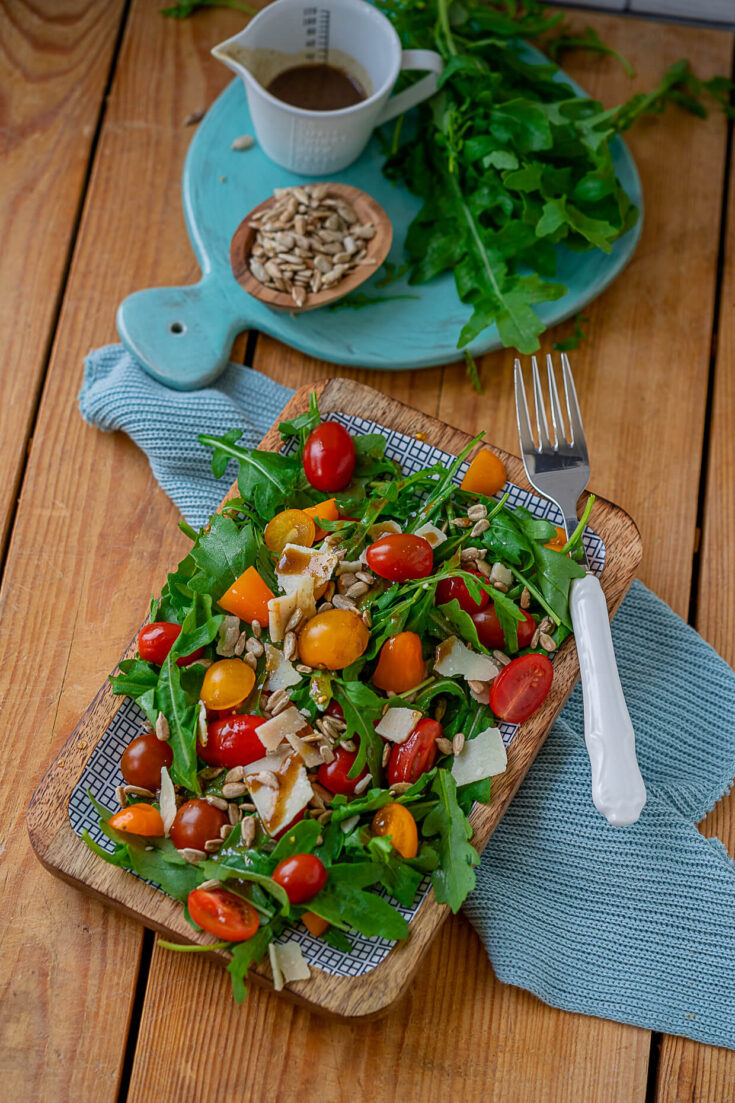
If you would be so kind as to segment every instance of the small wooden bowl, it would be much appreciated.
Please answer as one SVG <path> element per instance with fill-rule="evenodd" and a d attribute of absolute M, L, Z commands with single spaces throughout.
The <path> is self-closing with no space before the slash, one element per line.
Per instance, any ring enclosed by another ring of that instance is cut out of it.
<path fill-rule="evenodd" d="M 392 240 L 392 224 L 382 207 L 364 191 L 345 184 L 330 183 L 327 198 L 343 199 L 353 208 L 362 224 L 369 222 L 375 227 L 375 236 L 366 242 L 367 254 L 365 259 L 374 263 L 362 264 L 348 274 L 335 286 L 314 293 L 308 292 L 305 304 L 299 308 L 290 294 L 267 287 L 254 277 L 248 266 L 250 252 L 255 240 L 258 224 L 251 224 L 252 216 L 276 203 L 276 198 L 272 196 L 251 210 L 235 231 L 230 246 L 231 267 L 236 280 L 249 294 L 274 310 L 296 314 L 308 311 L 331 304 L 352 292 L 375 273 L 386 259 Z"/>

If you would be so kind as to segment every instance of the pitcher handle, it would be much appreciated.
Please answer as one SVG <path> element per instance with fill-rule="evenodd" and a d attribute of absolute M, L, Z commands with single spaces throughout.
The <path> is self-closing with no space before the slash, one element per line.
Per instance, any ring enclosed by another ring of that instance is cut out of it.
<path fill-rule="evenodd" d="M 379 125 L 404 113 L 414 106 L 430 97 L 437 91 L 438 77 L 443 68 L 443 60 L 439 54 L 430 50 L 403 50 L 401 61 L 400 70 L 429 70 L 428 74 L 409 88 L 391 97 L 388 101 L 376 124 Z"/>

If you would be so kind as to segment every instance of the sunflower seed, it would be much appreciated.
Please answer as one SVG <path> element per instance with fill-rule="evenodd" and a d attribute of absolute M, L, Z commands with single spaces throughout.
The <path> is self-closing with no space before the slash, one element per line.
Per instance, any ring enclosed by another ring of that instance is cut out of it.
<path fill-rule="evenodd" d="M 198 110 L 190 113 L 186 116 L 183 123 L 184 127 L 187 127 L 198 124 L 204 116 L 205 112 L 204 110 Z"/>
<path fill-rule="evenodd" d="M 488 578 L 490 577 L 492 570 L 491 566 L 485 562 L 484 558 L 477 558 L 474 562 L 477 570 L 483 577 Z"/>
<path fill-rule="evenodd" d="M 546 633 L 541 632 L 539 636 L 539 643 L 544 650 L 551 653 L 557 649 L 557 644 L 551 636 Z"/>
<path fill-rule="evenodd" d="M 129 784 L 123 787 L 123 790 L 126 796 L 135 796 L 150 799 L 155 799 L 155 792 L 148 788 Z"/>
<path fill-rule="evenodd" d="M 244 769 L 241 764 L 230 769 L 226 774 L 224 780 L 225 784 L 237 783 L 242 781 L 244 776 Z"/>
<path fill-rule="evenodd" d="M 323 825 L 327 823 L 331 820 L 333 814 L 331 809 L 324 812 L 317 817 L 317 822 Z"/>
<path fill-rule="evenodd" d="M 115 790 L 116 796 L 117 801 L 121 808 L 124 808 L 128 806 L 127 796 L 125 792 L 125 787 L 122 785 L 118 785 Z"/>
<path fill-rule="evenodd" d="M 202 889 L 207 890 L 213 889 L 221 887 L 221 881 L 213 878 L 201 883 L 198 887 Z"/>
<path fill-rule="evenodd" d="M 470 534 L 471 537 L 477 537 L 489 529 L 490 525 L 489 521 L 485 518 L 482 518 L 475 523 Z"/>
<path fill-rule="evenodd" d="M 170 730 L 168 720 L 162 712 L 159 712 L 156 720 L 155 733 L 158 739 L 162 741 L 168 741 L 170 738 Z"/>
<path fill-rule="evenodd" d="M 225 767 L 206 767 L 199 771 L 199 776 L 202 780 L 207 781 L 212 780 L 220 776 L 224 771 Z"/>
<path fill-rule="evenodd" d="M 239 807 L 236 804 L 230 803 L 227 808 L 228 818 L 232 826 L 233 826 L 240 822 L 241 814 Z"/>
<path fill-rule="evenodd" d="M 447 709 L 447 703 L 445 698 L 441 698 L 438 702 L 434 711 L 434 717 L 439 723 L 443 718 Z"/>
<path fill-rule="evenodd" d="M 461 732 L 457 732 L 452 739 L 452 750 L 454 755 L 457 756 L 462 752 L 465 744 L 465 735 Z"/>
<path fill-rule="evenodd" d="M 256 637 L 251 637 L 246 641 L 245 649 L 248 653 L 258 658 L 264 654 L 264 646 L 260 639 Z"/>
<path fill-rule="evenodd" d="M 332 600 L 333 607 L 337 609 L 346 610 L 356 612 L 355 602 L 343 595 L 335 595 Z"/>
<path fill-rule="evenodd" d="M 257 619 L 253 619 L 251 623 L 251 629 L 253 633 L 256 638 L 260 638 L 262 630 L 261 624 Z"/>
<path fill-rule="evenodd" d="M 410 789 L 412 783 L 408 782 L 397 782 L 390 786 L 390 791 L 392 795 L 402 795 Z"/>
<path fill-rule="evenodd" d="M 223 796 L 224 797 L 230 800 L 243 796 L 247 793 L 247 788 L 245 784 L 241 782 L 236 782 L 234 783 L 223 784 L 221 791 Z"/>
<path fill-rule="evenodd" d="M 183 848 L 178 850 L 179 855 L 186 861 L 192 864 L 196 864 L 206 858 L 206 852 L 202 850 L 198 850 L 193 848 Z"/>
<path fill-rule="evenodd" d="M 297 653 L 297 642 L 295 633 L 292 631 L 288 631 L 285 636 L 283 643 L 283 652 L 285 659 L 289 661 L 295 657 Z"/>
<path fill-rule="evenodd" d="M 386 742 L 383 749 L 381 763 L 383 769 L 387 764 L 391 754 L 391 743 Z"/>
<path fill-rule="evenodd" d="M 244 151 L 253 147 L 254 143 L 254 137 L 248 134 L 245 134 L 234 139 L 231 145 L 231 149 L 235 151 Z"/>
<path fill-rule="evenodd" d="M 351 753 L 355 752 L 357 748 L 355 742 L 351 739 L 345 739 L 347 740 L 342 740 L 341 745 L 343 748 Z"/>
<path fill-rule="evenodd" d="M 221 825 L 220 831 L 220 837 L 223 841 L 228 837 L 231 832 L 233 825 L 228 824 Z"/>
<path fill-rule="evenodd" d="M 372 617 L 370 612 L 366 607 L 361 614 L 361 618 L 366 627 L 371 628 L 372 626 Z"/>
<path fill-rule="evenodd" d="M 209 794 L 205 798 L 208 804 L 222 811 L 227 811 L 228 805 L 227 801 L 215 795 Z"/>
<path fill-rule="evenodd" d="M 449 524 L 456 527 L 465 529 L 470 527 L 471 523 L 468 517 L 459 517 L 450 519 Z"/>
<path fill-rule="evenodd" d="M 223 839 L 221 838 L 206 840 L 204 847 L 206 853 L 216 853 L 221 847 L 223 843 Z"/>
<path fill-rule="evenodd" d="M 375 582 L 375 576 L 369 571 L 364 570 L 356 572 L 356 578 L 360 581 L 370 585 Z"/>
<path fill-rule="evenodd" d="M 532 637 L 530 646 L 533 650 L 538 646 L 541 633 L 539 628 L 537 627 Z"/>
<path fill-rule="evenodd" d="M 248 637 L 246 631 L 242 631 L 234 648 L 234 656 L 242 656 L 245 649 Z"/>
<path fill-rule="evenodd" d="M 332 263 L 325 255 L 318 255 L 314 261 L 314 267 L 322 276 L 326 276 L 332 269 Z"/>
<path fill-rule="evenodd" d="M 501 666 L 505 666 L 509 664 L 511 660 L 508 655 L 504 652 L 500 650 L 494 650 L 492 653 L 497 663 Z"/>
<path fill-rule="evenodd" d="M 357 580 L 356 574 L 349 572 L 345 572 L 338 575 L 337 586 L 341 594 L 345 593 Z"/>
<path fill-rule="evenodd" d="M 473 547 L 462 548 L 460 556 L 462 561 L 473 561 L 480 557 L 481 553 L 481 549 Z"/>
<path fill-rule="evenodd" d="M 344 596 L 349 599 L 353 600 L 363 596 L 370 588 L 368 584 L 362 581 L 357 581 L 347 590 Z"/>
<path fill-rule="evenodd" d="M 546 633 L 553 630 L 554 622 L 547 616 L 542 619 L 538 626 L 539 630 L 543 633 Z"/>
<path fill-rule="evenodd" d="M 451 741 L 443 737 L 437 737 L 435 740 L 436 745 L 441 754 L 447 755 L 453 753 L 453 747 Z"/>
<path fill-rule="evenodd" d="M 358 795 L 362 794 L 369 786 L 372 781 L 372 776 L 369 772 L 363 778 L 358 781 L 354 787 L 354 793 Z"/>
<path fill-rule="evenodd" d="M 255 838 L 256 828 L 255 816 L 250 816 L 242 821 L 241 834 L 241 843 L 248 849 L 253 843 Z"/>
<path fill-rule="evenodd" d="M 264 265 L 260 261 L 259 259 L 251 254 L 249 261 L 249 268 L 255 279 L 264 284 L 268 283 L 268 274 Z"/>
<path fill-rule="evenodd" d="M 141 725 L 142 731 L 150 734 L 154 733 L 155 729 L 153 725 L 147 720 L 144 720 Z"/>
<path fill-rule="evenodd" d="M 242 657 L 244 662 L 248 665 L 254 670 L 257 668 L 257 660 L 254 655 L 249 653 L 245 653 Z"/>
<path fill-rule="evenodd" d="M 293 288 L 291 294 L 296 306 L 300 308 L 304 306 L 306 299 L 306 291 L 304 287 L 299 285 Z"/>
<path fill-rule="evenodd" d="M 479 520 L 487 518 L 487 507 L 482 503 L 476 503 L 469 507 L 467 511 L 467 515 L 471 521 L 475 522 Z"/>
<path fill-rule="evenodd" d="M 280 689 L 270 695 L 267 706 L 267 711 L 273 716 L 277 715 L 290 705 L 290 697 L 286 690 Z"/>
<path fill-rule="evenodd" d="M 487 683 L 479 680 L 472 679 L 468 679 L 468 687 L 473 691 L 478 694 L 483 692 L 487 687 Z"/>
<path fill-rule="evenodd" d="M 285 633 L 293 632 L 300 624 L 303 618 L 303 613 L 301 609 L 296 609 L 287 622 L 285 628 Z"/>
<path fill-rule="evenodd" d="M 269 770 L 263 770 L 250 775 L 250 780 L 257 782 L 261 785 L 273 790 L 278 790 L 281 786 L 278 778 L 274 772 Z"/>
<path fill-rule="evenodd" d="M 509 586 L 503 582 L 499 581 L 494 581 L 493 582 L 491 578 L 491 583 L 494 589 L 502 593 L 507 593 L 509 589 Z"/>

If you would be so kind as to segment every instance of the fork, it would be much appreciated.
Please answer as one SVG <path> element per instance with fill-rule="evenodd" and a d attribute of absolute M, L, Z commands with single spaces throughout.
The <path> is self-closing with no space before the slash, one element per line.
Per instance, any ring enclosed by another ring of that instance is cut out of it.
<path fill-rule="evenodd" d="M 613 648 L 606 601 L 600 582 L 587 566 L 587 575 L 571 581 L 570 610 L 579 660 L 584 699 L 585 740 L 591 764 L 592 796 L 596 808 L 613 826 L 635 824 L 646 801 L 646 791 L 636 757 L 634 732 L 623 694 Z M 552 356 L 546 356 L 553 434 L 550 438 L 537 359 L 532 357 L 532 376 L 538 446 L 532 434 L 521 363 L 515 359 L 515 392 L 518 429 L 525 470 L 531 486 L 560 508 L 568 540 L 578 525 L 577 501 L 589 482 L 590 468 L 587 447 L 572 373 L 566 353 L 561 358 L 568 424 L 566 430 L 558 393 Z"/>

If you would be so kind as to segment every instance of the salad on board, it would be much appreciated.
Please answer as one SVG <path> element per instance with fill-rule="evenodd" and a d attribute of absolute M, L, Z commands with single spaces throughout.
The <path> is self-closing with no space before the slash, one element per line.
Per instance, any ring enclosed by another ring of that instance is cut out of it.
<path fill-rule="evenodd" d="M 300 927 L 339 950 L 351 951 L 350 932 L 397 941 L 408 936 L 408 922 L 396 905 L 410 909 L 426 876 L 439 900 L 456 912 L 474 886 L 477 857 L 468 816 L 474 802 L 490 803 L 493 777 L 505 771 L 506 755 L 498 723 L 523 723 L 541 706 L 553 683 L 551 656 L 571 630 L 568 598 L 572 578 L 583 576 L 581 540 L 592 499 L 571 539 L 549 522 L 507 503 L 505 466 L 491 450 L 479 449 L 460 481 L 460 470 L 482 437 L 474 438 L 449 466 L 438 463 L 406 476 L 386 452 L 386 438 L 377 432 L 353 436 L 335 420 L 322 421 L 314 394 L 308 411 L 280 425 L 284 452 L 241 448 L 238 431 L 199 439 L 213 449 L 212 470 L 221 478 L 233 457 L 239 464 L 238 490 L 199 532 L 182 523 L 193 545 L 151 604 L 149 621 L 140 631 L 136 658 L 124 660 L 111 680 L 113 692 L 135 700 L 147 719 L 122 754 L 118 811 L 94 802 L 102 832 L 116 844 L 110 853 L 84 832 L 85 842 L 104 860 L 142 876 L 184 904 L 187 921 L 217 941 L 192 945 L 162 944 L 184 952 L 228 949 L 235 998 L 244 999 L 249 965 L 269 955 L 276 988 L 310 975 L 297 940 L 278 940 L 287 927 Z"/>

